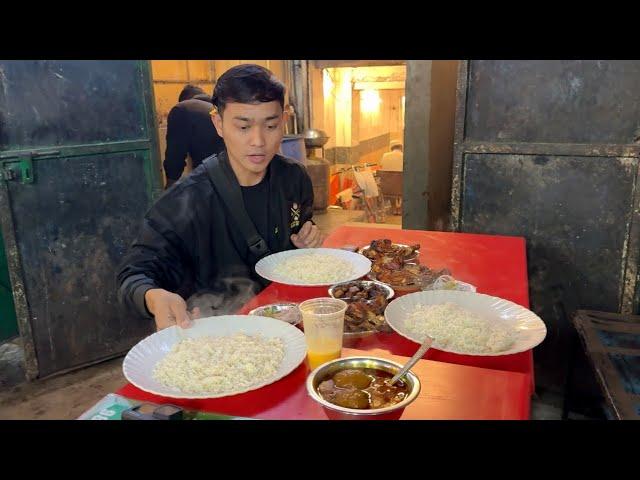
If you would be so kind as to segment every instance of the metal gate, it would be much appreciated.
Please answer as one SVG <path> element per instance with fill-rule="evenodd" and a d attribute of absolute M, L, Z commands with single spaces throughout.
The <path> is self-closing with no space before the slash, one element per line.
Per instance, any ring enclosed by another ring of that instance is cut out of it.
<path fill-rule="evenodd" d="M 153 199 L 161 192 L 159 170 L 158 145 L 149 62 L 143 61 L 0 61 L 0 216 L 20 332 L 25 348 L 27 378 L 34 379 L 91 364 L 123 353 L 151 330 L 151 326 L 127 314 L 117 302 L 115 283 L 115 268 L 138 231 L 141 218 Z"/>
<path fill-rule="evenodd" d="M 540 384 L 553 388 L 563 383 L 571 326 L 557 306 L 573 298 L 572 307 L 627 313 L 638 311 L 639 200 L 638 183 L 640 141 L 640 61 L 470 61 L 462 63 L 459 71 L 452 195 L 452 228 L 456 231 L 526 236 L 531 306 L 548 325 L 548 338 L 535 352 Z M 495 274 L 500 276 L 500 265 L 495 265 Z"/>

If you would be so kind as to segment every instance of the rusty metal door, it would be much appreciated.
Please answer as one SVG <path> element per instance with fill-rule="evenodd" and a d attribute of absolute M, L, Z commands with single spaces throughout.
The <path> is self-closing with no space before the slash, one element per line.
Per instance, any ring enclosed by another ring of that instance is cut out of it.
<path fill-rule="evenodd" d="M 151 327 L 126 314 L 116 299 L 115 268 L 137 232 L 141 218 L 155 196 L 161 192 L 150 66 L 147 61 L 0 61 L 0 215 L 20 333 L 24 343 L 27 377 L 33 379 L 80 367 L 121 354 L 150 331 Z"/>
<path fill-rule="evenodd" d="M 571 327 L 565 311 L 575 308 L 631 313 L 638 312 L 639 196 L 638 188 L 640 124 L 640 61 L 583 61 L 463 61 L 459 72 L 452 195 L 452 229 L 467 232 L 524 236 L 527 241 L 530 296 L 532 308 L 548 325 L 548 337 L 535 353 L 539 384 L 555 389 L 560 387 L 564 378 Z M 495 274 L 500 275 L 500 265 L 495 265 Z"/>

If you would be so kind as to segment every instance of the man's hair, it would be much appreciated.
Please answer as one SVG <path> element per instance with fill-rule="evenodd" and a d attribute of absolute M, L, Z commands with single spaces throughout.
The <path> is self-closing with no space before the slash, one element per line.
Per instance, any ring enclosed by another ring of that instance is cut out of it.
<path fill-rule="evenodd" d="M 229 69 L 217 80 L 211 101 L 221 115 L 227 103 L 239 103 L 252 104 L 278 101 L 284 110 L 285 85 L 275 77 L 271 71 L 261 66 L 253 64 L 242 64 Z"/>
<path fill-rule="evenodd" d="M 197 95 L 201 94 L 205 94 L 203 89 L 195 85 L 187 84 L 180 93 L 178 101 L 180 102 L 186 100 L 190 99 Z"/>

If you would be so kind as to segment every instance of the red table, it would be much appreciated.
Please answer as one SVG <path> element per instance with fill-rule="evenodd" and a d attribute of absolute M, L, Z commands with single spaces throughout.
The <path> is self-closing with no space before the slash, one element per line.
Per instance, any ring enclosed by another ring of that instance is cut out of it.
<path fill-rule="evenodd" d="M 532 351 L 512 355 L 492 357 L 467 356 L 447 353 L 432 348 L 419 364 L 427 383 L 423 388 L 424 398 L 406 410 L 402 418 L 515 418 L 526 419 L 529 415 L 529 403 L 534 384 Z M 528 308 L 528 286 L 524 238 L 453 233 L 342 226 L 335 231 L 323 242 L 326 247 L 340 247 L 346 245 L 363 246 L 378 238 L 388 238 L 397 243 L 421 243 L 420 262 L 434 269 L 448 268 L 455 278 L 475 285 L 478 292 L 505 298 Z M 283 419 L 326 419 L 322 409 L 307 396 L 304 383 L 309 371 L 305 363 L 282 380 L 253 392 L 219 399 L 181 401 L 153 396 L 128 384 L 116 393 L 135 399 L 156 402 L 169 402 L 197 410 L 260 418 Z M 346 343 L 343 356 L 365 353 L 401 361 L 415 352 L 418 345 L 394 333 L 376 335 Z M 273 283 L 238 311 L 243 314 L 260 305 L 284 301 L 298 302 L 311 298 L 329 295 L 326 288 L 297 287 Z"/>
<path fill-rule="evenodd" d="M 334 231 L 325 241 L 323 247 L 341 247 L 347 245 L 363 246 L 378 238 L 388 238 L 397 243 L 420 244 L 420 262 L 434 269 L 448 268 L 456 279 L 476 285 L 478 292 L 500 297 L 529 308 L 525 238 L 444 232 L 436 232 L 343 226 Z M 449 363 L 523 373 L 530 377 L 531 394 L 534 390 L 533 351 L 503 356 L 468 356 L 449 353 L 431 348 L 423 358 Z M 299 287 L 272 283 L 238 312 L 244 314 L 261 305 L 283 301 L 300 302 L 310 298 L 328 296 L 327 288 Z M 418 345 L 394 333 L 372 336 L 351 342 L 344 346 L 366 350 L 377 348 L 397 355 L 412 356 Z"/>
<path fill-rule="evenodd" d="M 429 419 L 519 420 L 528 419 L 530 410 L 529 379 L 525 374 L 477 368 L 427 360 L 421 360 L 411 369 L 420 379 L 422 386 L 419 396 L 403 413 L 402 420 Z M 251 392 L 217 399 L 185 400 L 166 398 L 148 394 L 129 384 L 116 392 L 126 397 L 154 403 L 171 403 L 190 409 L 260 419 L 283 420 L 326 420 L 327 416 L 322 407 L 308 397 L 305 384 L 309 371 L 305 361 L 289 375 L 275 383 Z M 371 355 L 383 357 L 402 363 L 406 363 L 407 357 L 391 355 L 382 350 L 361 351 L 344 348 L 343 356 Z"/>

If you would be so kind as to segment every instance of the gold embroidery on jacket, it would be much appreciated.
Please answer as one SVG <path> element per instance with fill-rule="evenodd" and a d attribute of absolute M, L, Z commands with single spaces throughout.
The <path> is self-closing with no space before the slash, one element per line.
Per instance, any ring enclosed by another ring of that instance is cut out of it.
<path fill-rule="evenodd" d="M 292 207 L 290 210 L 291 215 L 291 219 L 290 228 L 293 229 L 299 226 L 300 224 L 300 216 L 301 212 L 300 207 L 297 203 L 294 202 Z"/>

